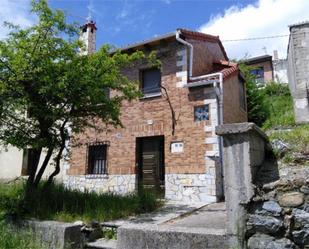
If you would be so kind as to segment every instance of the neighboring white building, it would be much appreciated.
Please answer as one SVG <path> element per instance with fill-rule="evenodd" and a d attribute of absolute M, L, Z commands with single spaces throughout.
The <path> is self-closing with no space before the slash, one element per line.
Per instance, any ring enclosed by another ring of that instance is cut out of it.
<path fill-rule="evenodd" d="M 29 150 L 20 150 L 13 146 L 9 146 L 6 148 L 0 147 L 0 181 L 14 179 L 22 176 L 27 177 L 28 173 L 27 173 L 29 166 L 32 162 L 31 153 L 29 153 Z M 51 161 L 45 171 L 43 178 L 47 178 L 54 170 L 54 166 L 52 161 Z M 64 163 L 62 163 L 61 172 L 57 175 L 56 180 L 62 181 L 65 174 L 66 167 Z M 41 165 L 45 157 L 44 151 L 41 156 L 39 166 Z"/>
<path fill-rule="evenodd" d="M 278 57 L 278 53 L 275 49 L 274 53 L 273 60 L 274 81 L 277 83 L 288 83 L 288 74 L 287 70 L 288 66 L 288 62 L 286 58 L 284 59 L 279 59 Z"/>

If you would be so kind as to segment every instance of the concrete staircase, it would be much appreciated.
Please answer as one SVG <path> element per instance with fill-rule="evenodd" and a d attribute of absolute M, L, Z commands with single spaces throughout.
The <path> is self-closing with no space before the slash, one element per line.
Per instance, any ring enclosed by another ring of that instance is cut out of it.
<path fill-rule="evenodd" d="M 201 229 L 173 228 L 166 226 L 168 227 L 161 227 L 157 228 L 151 227 L 134 228 L 132 227 L 120 228 L 118 234 L 117 249 L 147 249 L 145 248 L 154 249 L 230 249 L 230 239 L 228 235 L 224 231 L 217 229 Z"/>
<path fill-rule="evenodd" d="M 206 206 L 184 216 L 179 217 L 160 224 L 139 224 L 141 225 L 134 224 L 125 226 L 121 226 L 118 230 L 118 234 L 117 249 L 143 249 L 147 248 L 152 249 L 230 249 L 231 238 L 226 234 L 226 216 L 225 203 L 214 203 Z"/>
<path fill-rule="evenodd" d="M 145 221 L 150 219 L 143 218 L 140 222 L 123 223 L 119 225 L 107 223 L 100 225 L 106 229 L 117 229 L 117 240 L 112 240 L 100 239 L 94 242 L 88 243 L 85 248 L 90 249 L 230 249 L 231 239 L 226 232 L 226 214 L 225 203 L 215 203 L 199 208 L 192 212 L 183 213 L 175 218 L 158 222 Z"/>

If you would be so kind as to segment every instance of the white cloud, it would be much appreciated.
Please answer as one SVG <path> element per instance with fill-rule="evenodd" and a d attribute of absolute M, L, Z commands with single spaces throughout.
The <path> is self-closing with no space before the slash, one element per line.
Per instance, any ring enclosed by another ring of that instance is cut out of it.
<path fill-rule="evenodd" d="M 9 30 L 5 26 L 4 28 L 3 22 L 7 21 L 12 23 L 21 27 L 25 27 L 30 26 L 33 22 L 34 18 L 30 14 L 30 0 L 1 0 L 0 15 L 0 39 L 1 39 L 5 38 Z"/>
<path fill-rule="evenodd" d="M 199 31 L 215 35 L 219 35 L 221 40 L 227 40 L 278 35 L 289 34 L 289 30 L 288 25 L 304 21 L 309 19 L 308 11 L 309 7 L 309 0 L 259 0 L 253 5 L 249 5 L 242 7 L 233 6 L 226 10 L 223 13 L 211 18 L 209 22 L 203 25 L 199 29 Z M 256 56 L 265 54 L 265 49 L 268 54 L 272 54 L 274 49 L 279 51 L 279 57 L 284 58 L 286 55 L 288 41 L 288 37 L 281 37 L 281 38 L 257 40 L 253 41 L 229 42 L 224 42 L 223 44 L 228 54 L 229 58 L 242 58 L 247 54 L 250 56 Z"/>

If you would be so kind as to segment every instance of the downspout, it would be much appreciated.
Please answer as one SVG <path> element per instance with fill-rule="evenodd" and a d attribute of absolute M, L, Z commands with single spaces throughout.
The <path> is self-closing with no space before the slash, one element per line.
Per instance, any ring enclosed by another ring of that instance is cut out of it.
<path fill-rule="evenodd" d="M 220 125 L 224 124 L 223 105 L 224 96 L 223 85 L 223 74 L 221 73 L 219 73 L 219 88 L 215 82 L 214 85 L 216 95 L 218 110 L 218 125 Z M 224 160 L 223 153 L 223 138 L 220 136 L 218 136 L 219 153 L 220 157 L 220 165 L 222 182 L 221 186 L 222 188 L 221 190 L 222 194 L 222 198 L 224 195 L 224 169 L 223 164 Z"/>
<path fill-rule="evenodd" d="M 191 80 L 197 80 L 205 78 L 205 76 L 219 76 L 219 88 L 216 81 L 214 82 L 210 82 L 206 80 L 200 82 L 200 85 L 208 85 L 213 84 L 214 89 L 216 94 L 217 105 L 218 109 L 218 125 L 222 125 L 223 123 L 223 74 L 219 72 L 219 73 L 210 74 L 194 77 L 193 76 L 193 51 L 194 49 L 192 44 L 184 40 L 180 37 L 181 31 L 177 29 L 176 34 L 176 40 L 189 48 L 189 72 L 188 79 Z M 222 175 L 222 179 L 223 181 L 223 142 L 222 138 L 218 135 L 219 154 L 220 158 L 220 164 Z M 224 183 L 222 182 L 222 193 L 224 196 Z"/>

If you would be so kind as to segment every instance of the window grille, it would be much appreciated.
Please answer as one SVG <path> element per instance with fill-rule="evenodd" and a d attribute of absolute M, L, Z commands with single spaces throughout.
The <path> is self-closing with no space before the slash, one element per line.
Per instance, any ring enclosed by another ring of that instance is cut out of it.
<path fill-rule="evenodd" d="M 108 143 L 104 142 L 99 142 L 101 143 L 88 144 L 88 174 L 107 174 L 107 151 Z"/>
<path fill-rule="evenodd" d="M 200 121 L 209 120 L 209 105 L 203 105 L 201 106 L 195 106 L 194 109 L 194 121 Z"/>

